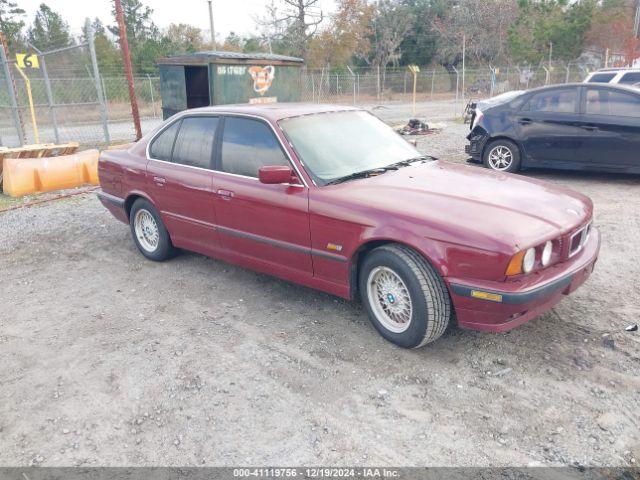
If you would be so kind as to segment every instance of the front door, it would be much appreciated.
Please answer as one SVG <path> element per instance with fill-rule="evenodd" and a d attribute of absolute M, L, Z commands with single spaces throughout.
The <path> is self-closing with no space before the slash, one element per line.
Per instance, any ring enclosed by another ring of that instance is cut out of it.
<path fill-rule="evenodd" d="M 160 212 L 164 223 L 175 246 L 207 254 L 220 247 L 215 226 L 216 222 L 213 197 L 213 154 L 219 118 L 212 116 L 188 116 L 173 123 L 155 138 L 150 145 L 149 150 L 150 159 L 147 167 L 147 180 L 152 201 Z"/>
<path fill-rule="evenodd" d="M 585 155 L 590 163 L 598 169 L 614 170 L 625 170 L 631 167 L 640 168 L 640 94 L 619 91 L 603 86 L 586 86 L 584 113 L 581 117 L 583 128 L 588 129 L 591 133 L 585 144 Z"/>
<path fill-rule="evenodd" d="M 576 150 L 580 148 L 588 132 L 579 126 L 579 87 L 561 87 L 556 89 L 545 90 L 534 95 L 530 99 L 516 115 L 517 128 L 521 139 L 526 159 L 527 166 L 536 167 L 548 167 L 561 168 L 576 160 Z"/>
<path fill-rule="evenodd" d="M 264 267 L 268 265 L 272 272 L 280 276 L 289 277 L 297 274 L 312 275 L 311 247 L 308 204 L 308 188 L 301 184 L 262 184 L 258 179 L 258 170 L 261 166 L 274 165 L 292 166 L 271 127 L 265 122 L 251 118 L 227 116 L 224 121 L 213 185 L 218 228 L 222 247 L 245 262 Z"/>

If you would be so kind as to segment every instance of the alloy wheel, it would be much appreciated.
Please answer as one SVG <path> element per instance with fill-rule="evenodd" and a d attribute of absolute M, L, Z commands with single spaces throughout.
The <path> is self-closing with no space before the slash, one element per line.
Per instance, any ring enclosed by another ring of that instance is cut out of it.
<path fill-rule="evenodd" d="M 511 150 L 507 147 L 503 145 L 498 145 L 492 149 L 489 153 L 488 160 L 490 167 L 495 170 L 502 171 L 509 169 L 513 162 L 513 154 Z"/>
<path fill-rule="evenodd" d="M 373 269 L 368 276 L 367 285 L 367 294 L 370 305 L 376 318 L 384 328 L 394 333 L 402 333 L 408 329 L 411 321 L 413 310 L 412 301 L 407 286 L 397 273 L 388 267 L 380 266 Z"/>
<path fill-rule="evenodd" d="M 152 214 L 147 209 L 141 209 L 136 212 L 134 222 L 134 226 L 136 237 L 139 243 L 144 250 L 152 254 L 158 247 L 159 243 L 159 228 Z"/>

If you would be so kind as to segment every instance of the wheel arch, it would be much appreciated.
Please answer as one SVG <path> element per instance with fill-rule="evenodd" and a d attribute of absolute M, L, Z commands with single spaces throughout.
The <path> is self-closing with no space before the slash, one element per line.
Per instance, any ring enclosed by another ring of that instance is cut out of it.
<path fill-rule="evenodd" d="M 154 203 L 148 196 L 141 192 L 136 191 L 129 193 L 125 199 L 124 208 L 128 221 L 130 218 L 130 214 L 133 204 L 137 199 L 141 198 L 146 200 L 150 202 L 155 207 Z"/>
<path fill-rule="evenodd" d="M 425 248 L 420 248 L 410 242 L 400 241 L 394 238 L 374 238 L 368 239 L 361 243 L 351 256 L 349 262 L 349 283 L 350 297 L 353 299 L 357 298 L 359 292 L 358 277 L 363 260 L 365 259 L 369 252 L 381 246 L 393 244 L 404 246 L 413 250 L 425 259 L 436 271 L 440 276 L 444 278 L 446 273 L 442 269 L 442 262 L 434 260 L 442 258 L 437 253 L 437 249 L 435 249 L 425 252 Z"/>
<path fill-rule="evenodd" d="M 524 155 L 524 151 L 523 147 L 519 141 L 515 139 L 511 136 L 504 134 L 494 136 L 490 136 L 484 144 L 481 155 L 481 159 L 484 163 L 484 156 L 487 149 L 489 145 L 495 141 L 500 140 L 505 140 L 509 141 L 513 143 L 517 146 L 519 152 L 520 158 L 520 166 L 523 167 L 523 161 L 525 157 Z"/>

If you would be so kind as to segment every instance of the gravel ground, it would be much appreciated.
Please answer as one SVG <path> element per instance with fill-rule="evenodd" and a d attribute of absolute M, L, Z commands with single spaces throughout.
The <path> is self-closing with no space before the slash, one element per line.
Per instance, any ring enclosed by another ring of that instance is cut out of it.
<path fill-rule="evenodd" d="M 91 194 L 0 214 L 0 365 L 0 465 L 92 466 L 141 465 L 436 465 L 459 466 L 584 465 L 629 466 L 640 461 L 640 335 L 624 328 L 638 319 L 640 179 L 606 175 L 535 172 L 528 175 L 567 185 L 591 196 L 604 239 L 600 259 L 589 282 L 547 314 L 507 334 L 486 334 L 454 329 L 431 346 L 410 352 L 386 343 L 371 326 L 359 305 L 188 252 L 162 265 L 145 260 L 134 248 L 127 226 L 115 221 Z M 448 121 L 439 134 L 418 138 L 425 153 L 461 162 L 466 126 Z M 374 111 L 393 124 L 407 108 L 406 104 Z M 421 104 L 419 116 L 444 122 L 449 105 L 438 112 Z"/>

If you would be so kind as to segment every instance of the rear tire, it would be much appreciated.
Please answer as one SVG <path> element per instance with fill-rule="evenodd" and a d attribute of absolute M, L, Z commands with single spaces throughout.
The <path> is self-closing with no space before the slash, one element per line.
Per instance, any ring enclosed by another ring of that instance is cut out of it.
<path fill-rule="evenodd" d="M 163 261 L 175 256 L 176 250 L 172 244 L 168 233 L 156 209 L 150 202 L 145 199 L 139 198 L 134 202 L 129 215 L 131 233 L 135 243 L 140 252 L 147 258 L 154 261 Z"/>
<path fill-rule="evenodd" d="M 495 171 L 514 173 L 519 171 L 521 163 L 520 151 L 517 145 L 512 141 L 504 139 L 499 139 L 491 142 L 485 147 L 483 155 L 483 162 L 486 167 Z"/>
<path fill-rule="evenodd" d="M 365 308 L 373 325 L 385 339 L 403 348 L 418 348 L 436 340 L 445 332 L 451 317 L 452 308 L 448 291 L 442 279 L 431 265 L 419 254 L 406 246 L 391 244 L 374 249 L 365 258 L 359 271 L 359 290 Z"/>

